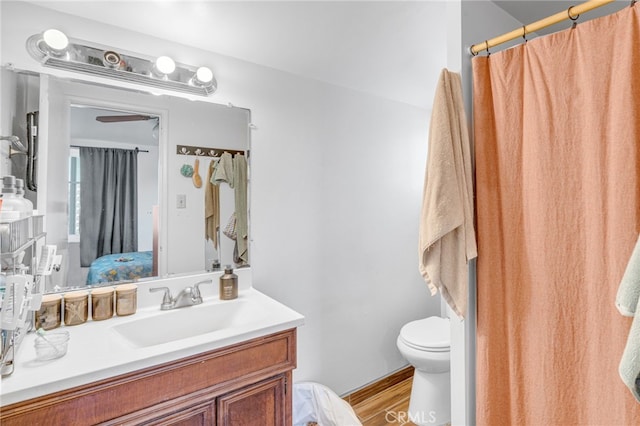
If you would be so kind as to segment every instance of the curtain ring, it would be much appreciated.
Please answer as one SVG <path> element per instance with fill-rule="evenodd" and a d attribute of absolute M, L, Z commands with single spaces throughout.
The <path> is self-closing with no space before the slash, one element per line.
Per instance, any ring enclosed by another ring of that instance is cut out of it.
<path fill-rule="evenodd" d="M 576 28 L 577 24 L 577 22 L 576 22 L 580 15 L 579 14 L 574 17 L 572 17 L 571 13 L 571 9 L 575 6 L 571 6 L 567 9 L 567 13 L 568 17 L 573 23 L 571 28 L 574 29 Z"/>
<path fill-rule="evenodd" d="M 489 52 L 489 47 L 488 40 L 485 40 L 485 43 L 486 49 L 485 49 L 487 53 L 487 57 L 489 57 L 491 54 L 490 50 Z"/>
<path fill-rule="evenodd" d="M 523 30 L 522 38 L 523 38 L 525 43 L 527 43 L 528 39 L 527 41 L 526 34 L 527 34 L 526 31 L 526 27 L 524 24 L 522 28 Z"/>
<path fill-rule="evenodd" d="M 572 17 L 571 13 L 571 9 L 576 5 L 572 6 L 570 6 L 567 10 L 567 14 L 569 19 L 573 21 L 576 21 L 579 17 L 580 16 L 579 14 L 574 17 Z"/>
<path fill-rule="evenodd" d="M 630 7 L 633 7 L 637 1 L 638 0 L 631 0 L 630 3 Z"/>

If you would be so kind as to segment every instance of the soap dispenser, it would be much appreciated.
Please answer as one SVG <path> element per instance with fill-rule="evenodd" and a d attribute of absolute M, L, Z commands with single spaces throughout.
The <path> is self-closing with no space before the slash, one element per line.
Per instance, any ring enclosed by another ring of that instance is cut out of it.
<path fill-rule="evenodd" d="M 237 275 L 233 273 L 233 268 L 229 265 L 225 265 L 225 273 L 220 277 L 219 284 L 219 296 L 221 300 L 229 300 L 237 298 L 238 294 L 238 279 Z"/>

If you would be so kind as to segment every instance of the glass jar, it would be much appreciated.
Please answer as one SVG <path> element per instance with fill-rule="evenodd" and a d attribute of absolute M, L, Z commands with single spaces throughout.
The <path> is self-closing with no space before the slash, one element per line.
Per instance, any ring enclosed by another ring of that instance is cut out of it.
<path fill-rule="evenodd" d="M 116 287 L 116 314 L 119 316 L 123 316 L 130 315 L 135 313 L 137 308 L 137 285 L 133 284 L 124 284 Z"/>
<path fill-rule="evenodd" d="M 41 306 L 39 310 L 36 313 L 35 322 L 36 320 L 36 330 L 40 328 L 47 330 L 55 329 L 61 325 L 61 306 L 62 296 L 58 294 L 49 294 L 43 296 Z"/>
<path fill-rule="evenodd" d="M 88 291 L 75 291 L 64 294 L 64 324 L 67 326 L 81 324 L 87 321 L 88 317 Z"/>
<path fill-rule="evenodd" d="M 114 288 L 112 287 L 95 288 L 91 291 L 92 313 L 92 319 L 98 321 L 107 319 L 112 317 L 114 312 Z"/>

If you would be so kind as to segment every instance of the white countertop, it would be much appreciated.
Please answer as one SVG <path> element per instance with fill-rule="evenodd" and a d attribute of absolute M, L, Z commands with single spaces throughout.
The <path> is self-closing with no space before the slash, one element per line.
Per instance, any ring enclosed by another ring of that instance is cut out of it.
<path fill-rule="evenodd" d="M 0 381 L 0 406 L 10 404 L 160 364 L 300 326 L 305 321 L 303 316 L 251 287 L 241 288 L 238 299 L 234 301 L 220 301 L 217 295 L 204 297 L 203 305 L 182 308 L 178 310 L 197 309 L 201 306 L 236 303 L 240 306 L 250 304 L 252 309 L 243 311 L 243 320 L 239 324 L 187 338 L 145 347 L 136 347 L 112 329 L 125 323 L 177 311 L 160 311 L 158 303 L 151 306 L 139 306 L 136 314 L 123 317 L 118 316 L 102 321 L 89 321 L 85 324 L 59 328 L 70 332 L 70 338 L 67 354 L 61 358 L 49 361 L 37 361 L 34 345 L 36 334 L 31 332 L 25 337 L 16 354 L 14 373 Z M 162 292 L 154 294 L 161 296 Z"/>

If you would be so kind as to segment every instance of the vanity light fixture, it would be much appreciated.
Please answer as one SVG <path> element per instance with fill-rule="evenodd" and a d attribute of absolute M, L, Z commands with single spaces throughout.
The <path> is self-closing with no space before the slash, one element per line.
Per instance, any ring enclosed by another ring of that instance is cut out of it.
<path fill-rule="evenodd" d="M 31 56 L 40 62 L 43 66 L 88 74 L 170 90 L 205 96 L 213 94 L 217 88 L 217 83 L 211 70 L 206 67 L 196 67 L 177 63 L 168 56 L 162 56 L 155 58 L 100 45 L 82 40 L 70 39 L 61 31 L 55 29 L 51 29 L 32 36 L 27 40 L 26 49 Z"/>
<path fill-rule="evenodd" d="M 175 71 L 176 65 L 174 60 L 167 56 L 161 56 L 156 59 L 154 64 L 153 71 L 161 77 L 167 76 Z"/>
<path fill-rule="evenodd" d="M 192 84 L 200 86 L 205 86 L 213 81 L 213 72 L 209 68 L 205 67 L 199 67 L 196 71 L 195 75 L 192 79 Z"/>
<path fill-rule="evenodd" d="M 49 51 L 52 55 L 56 56 L 60 56 L 64 54 L 69 44 L 69 41 L 66 35 L 62 32 L 56 29 L 50 29 L 43 32 L 42 36 L 42 40 L 44 44 L 43 47 Z"/>

